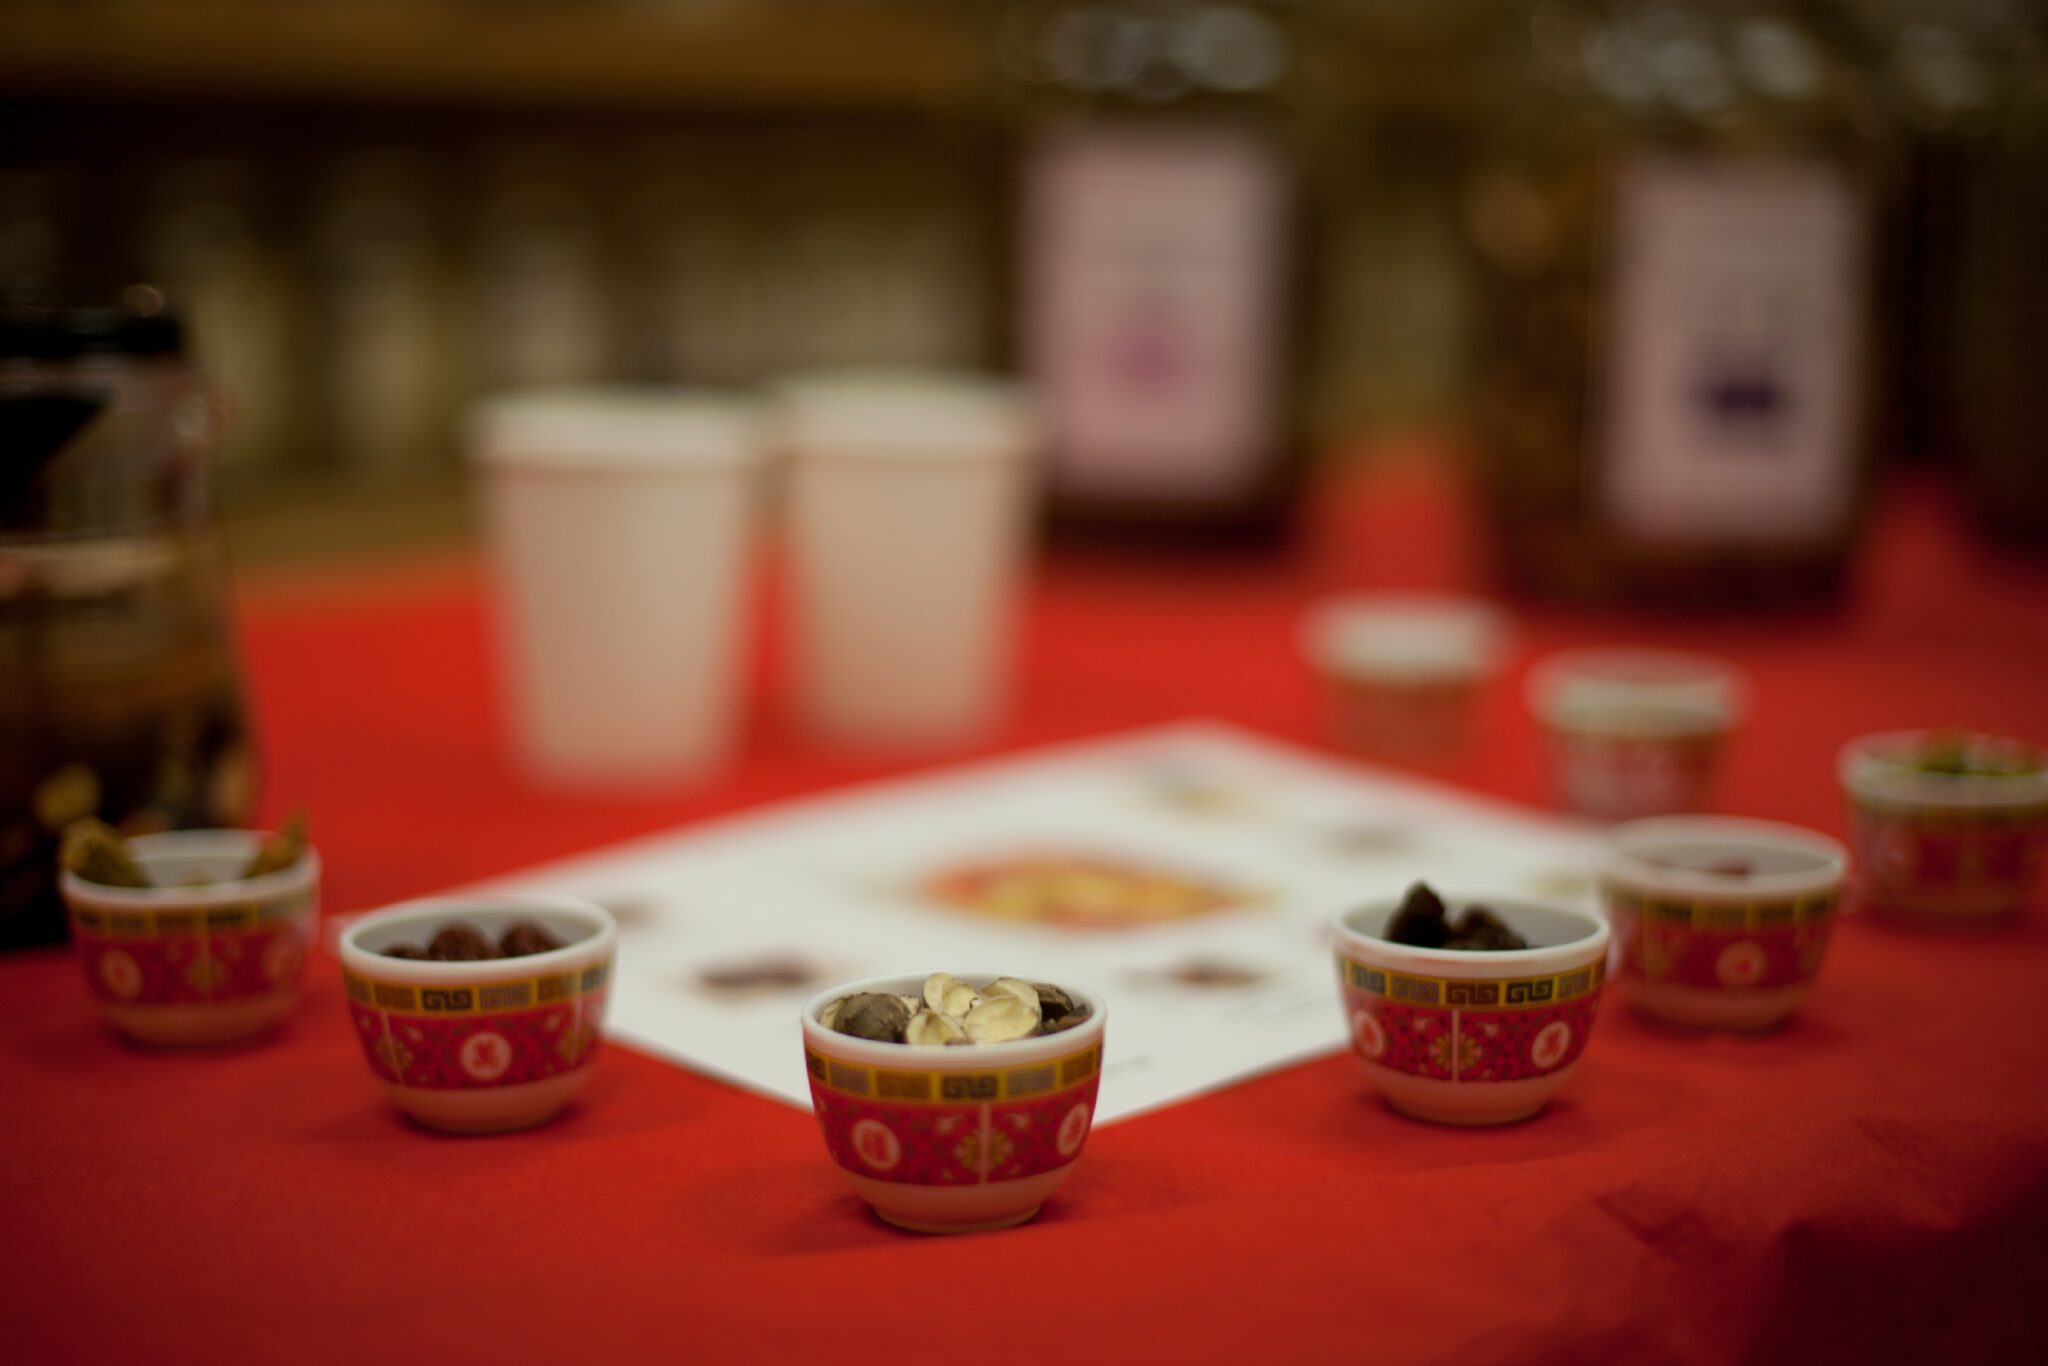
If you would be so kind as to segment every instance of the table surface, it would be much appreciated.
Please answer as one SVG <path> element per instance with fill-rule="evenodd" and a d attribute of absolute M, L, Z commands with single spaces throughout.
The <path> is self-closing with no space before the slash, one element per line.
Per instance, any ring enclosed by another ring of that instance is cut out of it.
<path fill-rule="evenodd" d="M 0 1336 L 15 1361 L 667 1360 L 830 1360 L 847 1351 L 1054 1353 L 1060 1358 L 1529 1361 L 1626 1353 L 1630 1360 L 2048 1360 L 2048 1101 L 2039 1049 L 2048 1026 L 2048 906 L 1992 933 L 1906 931 L 1859 916 L 1842 927 L 1805 1013 L 1763 1038 L 1679 1034 L 1610 1007 L 1575 1081 L 1541 1118 L 1502 1131 L 1450 1131 L 1405 1120 L 1376 1103 L 1353 1061 L 1338 1054 L 1100 1131 L 1063 1190 L 1032 1225 L 997 1235 L 938 1240 L 890 1230 L 845 1191 L 806 1114 L 615 1047 L 561 1120 L 529 1135 L 454 1140 L 409 1127 L 375 1092 L 346 1019 L 334 963 L 315 959 L 303 1008 L 274 1040 L 204 1053 L 155 1053 L 123 1044 L 101 1025 L 62 949 L 0 959 Z M 475 562 L 454 558 L 367 570 L 272 573 L 241 585 L 243 643 L 267 762 L 267 812 L 306 803 L 327 863 L 326 910 L 345 913 L 677 824 L 929 763 L 819 753 L 782 714 L 773 586 L 764 589 L 756 703 L 741 767 L 713 788 L 673 797 L 576 801 L 524 785 L 500 747 L 485 578 Z M 1833 608 L 1774 618 L 1674 620 L 1557 607 L 1522 610 L 1517 665 L 1485 702 L 1486 743 L 1434 775 L 1531 803 L 1541 788 L 1517 684 L 1529 657 L 1555 647 L 1622 640 L 1706 649 L 1742 662 L 1756 685 L 1755 715 L 1730 758 L 1719 807 L 1841 832 L 1832 756 L 1864 730 L 1952 722 L 2048 737 L 2048 564 L 2003 556 L 1966 538 L 1938 489 L 1907 483 L 1882 502 L 1854 594 Z M 1477 586 L 1479 538 L 1454 487 L 1424 463 L 1391 460 L 1329 492 L 1298 550 L 1280 563 L 1176 568 L 1055 559 L 1039 572 L 1027 609 L 1019 706 L 996 751 L 1200 714 L 1313 743 L 1320 713 L 1294 645 L 1299 607 L 1331 588 Z"/>

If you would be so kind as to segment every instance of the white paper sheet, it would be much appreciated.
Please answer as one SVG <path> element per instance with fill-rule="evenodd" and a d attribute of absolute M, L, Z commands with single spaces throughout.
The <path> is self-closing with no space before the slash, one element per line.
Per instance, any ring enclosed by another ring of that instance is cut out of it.
<path fill-rule="evenodd" d="M 1185 723 L 956 768 L 793 803 L 627 844 L 463 890 L 559 892 L 601 901 L 621 916 L 621 940 L 609 1031 L 616 1040 L 805 1107 L 809 1104 L 796 1015 L 805 998 L 840 980 L 895 973 L 1010 974 L 1090 986 L 1109 1002 L 1108 1049 L 1096 1122 L 1112 1121 L 1341 1047 L 1345 1041 L 1326 929 L 1334 913 L 1427 879 L 1447 892 L 1591 904 L 1589 829 L 1407 777 L 1327 758 L 1216 723 Z M 980 858 L 1049 850 L 1082 851 L 1167 870 L 1246 894 L 1246 904 L 1138 927 L 1083 927 L 1001 919 L 938 902 L 923 886 L 930 873 Z M 810 981 L 720 989 L 705 980 L 783 962 L 803 968 Z"/>

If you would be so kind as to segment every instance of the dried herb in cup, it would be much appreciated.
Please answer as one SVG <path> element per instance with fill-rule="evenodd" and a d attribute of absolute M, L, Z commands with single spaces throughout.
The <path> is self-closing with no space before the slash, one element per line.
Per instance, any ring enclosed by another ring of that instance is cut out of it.
<path fill-rule="evenodd" d="M 881 992 L 854 993 L 829 1003 L 821 1013 L 821 1023 L 837 1032 L 874 1041 L 931 1045 L 965 1045 L 997 1043 L 1062 1032 L 1087 1020 L 1091 1009 L 1060 987 L 1003 977 L 979 988 L 941 971 L 926 978 L 920 999 Z"/>
<path fill-rule="evenodd" d="M 1419 947 L 1481 952 L 1509 951 L 1529 948 L 1528 940 L 1511 928 L 1490 908 L 1478 904 L 1467 906 L 1453 926 L 1443 901 L 1425 882 L 1412 885 L 1384 934 L 1389 942 Z"/>

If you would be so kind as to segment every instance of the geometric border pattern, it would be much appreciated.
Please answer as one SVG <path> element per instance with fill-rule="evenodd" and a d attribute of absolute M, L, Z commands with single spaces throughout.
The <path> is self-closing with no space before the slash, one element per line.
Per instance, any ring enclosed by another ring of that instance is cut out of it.
<path fill-rule="evenodd" d="M 1099 1041 L 1083 1050 L 1060 1058 L 1016 1068 L 984 1072 L 924 1072 L 874 1067 L 825 1056 L 806 1046 L 806 1063 L 813 1085 L 842 1096 L 918 1104 L 951 1105 L 1044 1096 L 1087 1084 L 1100 1072 L 1102 1049 Z"/>
<path fill-rule="evenodd" d="M 499 1013 L 528 1006 L 553 1004 L 602 989 L 612 968 L 609 960 L 584 969 L 524 979 L 471 986 L 421 986 L 373 981 L 344 970 L 344 989 L 348 998 L 366 1006 L 441 1016 Z"/>
<path fill-rule="evenodd" d="M 1733 932 L 1786 928 L 1818 920 L 1833 912 L 1839 904 L 1839 890 L 1788 900 L 1763 900 L 1734 904 L 1718 902 L 1699 902 L 1649 896 L 1608 883 L 1602 889 L 1606 902 L 1615 912 L 1686 925 L 1694 929 Z"/>
<path fill-rule="evenodd" d="M 264 923 L 294 916 L 303 910 L 312 898 L 311 888 L 281 896 L 202 909 L 144 909 L 116 911 L 76 905 L 69 910 L 74 924 L 94 937 L 153 937 L 228 932 L 257 928 Z"/>
<path fill-rule="evenodd" d="M 1360 990 L 1405 1005 L 1453 1007 L 1464 1010 L 1525 1010 L 1533 1006 L 1558 1004 L 1597 992 L 1605 976 L 1605 956 L 1560 973 L 1541 977 L 1492 981 L 1478 981 L 1432 978 L 1392 972 L 1344 958 L 1345 980 Z"/>

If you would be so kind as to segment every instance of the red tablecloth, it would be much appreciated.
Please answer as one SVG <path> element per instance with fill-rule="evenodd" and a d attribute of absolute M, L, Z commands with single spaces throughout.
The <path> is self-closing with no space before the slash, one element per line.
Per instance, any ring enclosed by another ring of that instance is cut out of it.
<path fill-rule="evenodd" d="M 315 960 L 307 1002 L 280 1039 L 205 1055 L 145 1053 L 112 1037 L 58 950 L 0 960 L 0 1355 L 11 1361 L 862 1360 L 942 1354 L 1059 1360 L 1617 1360 L 2048 1360 L 2048 907 L 1993 935 L 1910 933 L 1860 919 L 1843 927 L 1804 1016 L 1768 1038 L 1667 1033 L 1610 1007 L 1575 1083 L 1541 1119 L 1500 1132 L 1443 1131 L 1382 1109 L 1349 1059 L 1335 1056 L 1098 1132 L 1067 1187 L 1031 1226 L 956 1241 L 900 1234 L 873 1220 L 842 1186 L 807 1115 L 616 1048 L 562 1120 L 530 1135 L 458 1141 L 411 1129 L 376 1094 L 345 1019 L 333 962 Z M 345 912 L 711 814 L 911 766 L 821 755 L 777 716 L 773 649 L 743 768 L 714 790 L 660 801 L 576 802 L 526 788 L 500 752 L 481 571 L 451 562 L 244 583 L 244 633 L 274 807 L 308 803 L 328 865 L 327 909 Z M 1547 609 L 1523 614 L 1525 651 L 1619 639 L 1700 647 L 1741 660 L 1757 684 L 1757 707 L 1722 788 L 1723 807 L 1840 832 L 1831 761 L 1840 742 L 1870 728 L 1955 721 L 2048 738 L 2048 569 L 1977 548 L 1935 494 L 1915 486 L 1885 503 L 1856 595 L 1836 609 L 1787 619 L 1683 623 Z M 1031 595 L 1019 710 L 1002 749 L 1197 714 L 1313 740 L 1317 711 L 1293 644 L 1297 608 L 1328 587 L 1471 585 L 1475 535 L 1439 481 L 1398 467 L 1327 501 L 1303 550 L 1281 565 L 1173 571 L 1056 561 Z M 1511 798 L 1537 798 L 1533 746 L 1511 681 L 1489 701 L 1490 743 L 1447 776 Z"/>

